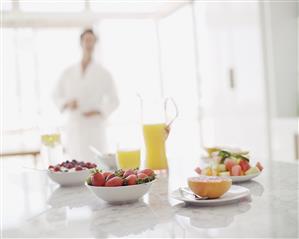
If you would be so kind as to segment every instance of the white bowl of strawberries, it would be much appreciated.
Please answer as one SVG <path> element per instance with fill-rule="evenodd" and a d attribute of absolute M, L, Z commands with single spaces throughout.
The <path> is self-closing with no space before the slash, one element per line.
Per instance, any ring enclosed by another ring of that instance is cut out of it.
<path fill-rule="evenodd" d="M 124 170 L 120 169 L 113 172 L 103 172 L 97 169 L 87 178 L 86 184 L 85 184 L 94 195 L 99 198 L 109 203 L 126 203 L 136 201 L 148 192 L 152 184 L 155 180 L 156 176 L 153 170 L 149 169 L 137 170 L 139 169 L 132 169 Z"/>
<path fill-rule="evenodd" d="M 98 166 L 96 164 L 88 162 L 84 162 L 82 161 L 80 162 L 74 159 L 75 160 L 68 161 L 68 160 L 59 164 L 55 165 L 50 165 L 47 172 L 50 179 L 58 184 L 62 186 L 75 186 L 84 185 L 86 179 L 91 173 L 91 169 L 95 168 Z"/>

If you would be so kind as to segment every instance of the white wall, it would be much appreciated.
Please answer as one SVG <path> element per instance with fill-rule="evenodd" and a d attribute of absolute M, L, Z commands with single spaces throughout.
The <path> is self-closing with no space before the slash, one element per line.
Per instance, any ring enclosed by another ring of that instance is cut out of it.
<path fill-rule="evenodd" d="M 297 72 L 298 68 L 297 57 L 297 45 L 298 41 L 297 36 L 297 29 L 298 3 L 294 1 L 292 2 L 271 2 L 265 3 L 264 7 L 265 13 L 264 18 L 268 39 L 266 39 L 266 50 L 268 53 L 267 63 L 269 67 L 270 74 L 269 75 L 269 83 L 271 94 L 270 102 L 272 111 L 271 114 L 275 117 L 294 117 L 298 115 L 298 83 Z"/>
<path fill-rule="evenodd" d="M 201 79 L 200 89 L 201 91 L 201 96 L 200 100 L 202 112 L 201 118 L 202 124 L 203 142 L 205 146 L 213 146 L 217 145 L 224 146 L 239 147 L 250 150 L 252 155 L 258 158 L 266 156 L 268 144 L 267 140 L 266 101 L 264 78 L 264 70 L 262 48 L 262 39 L 260 26 L 259 9 L 258 3 L 254 2 L 207 2 L 199 1 L 195 3 L 196 15 L 199 43 L 199 56 L 200 60 L 199 64 Z M 229 73 L 232 68 L 234 72 L 234 87 L 231 87 Z"/>
<path fill-rule="evenodd" d="M 298 69 L 298 21 L 298 3 L 289 1 L 284 2 L 263 2 L 260 4 L 261 10 L 261 18 L 263 26 L 264 46 L 266 72 L 265 76 L 268 83 L 269 101 L 269 107 L 270 143 L 272 153 L 271 160 L 295 162 L 296 156 L 296 147 L 295 135 L 298 134 Z"/>

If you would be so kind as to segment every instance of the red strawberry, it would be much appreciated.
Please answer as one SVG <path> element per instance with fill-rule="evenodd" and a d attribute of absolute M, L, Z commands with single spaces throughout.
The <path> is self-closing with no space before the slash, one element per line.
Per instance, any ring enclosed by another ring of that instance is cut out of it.
<path fill-rule="evenodd" d="M 148 177 L 148 175 L 143 173 L 138 173 L 137 177 L 138 175 L 138 179 L 144 179 Z"/>
<path fill-rule="evenodd" d="M 263 167 L 259 161 L 258 163 L 257 161 L 256 166 L 260 171 L 262 171 L 264 167 Z"/>
<path fill-rule="evenodd" d="M 114 176 L 115 178 L 115 174 L 113 173 L 111 174 L 108 176 L 107 175 L 106 181 L 107 181 L 113 178 Z"/>
<path fill-rule="evenodd" d="M 126 176 L 127 184 L 130 185 L 135 185 L 137 180 L 137 176 L 134 174 L 129 175 L 127 178 Z"/>
<path fill-rule="evenodd" d="M 245 160 L 240 160 L 239 165 L 240 165 L 243 172 L 246 172 L 250 167 L 249 163 Z"/>
<path fill-rule="evenodd" d="M 103 175 L 106 180 L 110 175 L 114 174 L 111 172 L 104 172 Z"/>
<path fill-rule="evenodd" d="M 142 169 L 144 170 L 140 170 L 139 173 L 142 173 L 147 175 L 148 176 L 152 176 L 154 173 L 154 171 L 150 169 Z"/>
<path fill-rule="evenodd" d="M 105 179 L 101 173 L 99 172 L 96 173 L 91 176 L 91 181 L 93 186 L 104 186 L 105 184 Z"/>
<path fill-rule="evenodd" d="M 106 187 L 113 187 L 122 186 L 124 181 L 123 179 L 117 176 L 114 177 L 108 180 L 105 184 Z"/>
<path fill-rule="evenodd" d="M 129 175 L 134 174 L 134 170 L 130 169 L 129 169 L 125 171 L 123 175 L 124 178 L 128 177 Z"/>
<path fill-rule="evenodd" d="M 123 169 L 118 169 L 120 170 L 116 170 L 114 173 L 116 176 L 121 177 L 122 177 L 124 173 Z"/>

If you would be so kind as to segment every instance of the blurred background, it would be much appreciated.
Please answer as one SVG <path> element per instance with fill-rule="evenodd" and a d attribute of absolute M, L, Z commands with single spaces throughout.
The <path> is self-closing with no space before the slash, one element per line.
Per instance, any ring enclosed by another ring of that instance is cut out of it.
<path fill-rule="evenodd" d="M 57 127 L 63 132 L 63 118 L 54 105 L 51 96 L 53 89 L 64 69 L 71 64 L 79 61 L 81 54 L 79 35 L 85 27 L 92 27 L 100 37 L 96 57 L 113 75 L 120 96 L 120 107 L 110 118 L 108 128 L 109 150 L 113 152 L 119 137 L 130 137 L 130 131 L 139 119 L 137 93 L 145 97 L 172 97 L 178 105 L 180 115 L 173 125 L 167 144 L 168 158 L 199 158 L 202 154 L 202 146 L 225 146 L 238 147 L 250 150 L 252 155 L 262 161 L 267 159 L 294 162 L 299 158 L 298 113 L 298 1 L 255 1 L 247 2 L 225 1 L 111 1 L 73 0 L 69 1 L 25 0 L 1 0 L 2 23 L 1 30 L 1 126 L 2 140 L 1 157 L 24 156 L 35 158 L 39 156 L 41 129 L 48 127 Z"/>

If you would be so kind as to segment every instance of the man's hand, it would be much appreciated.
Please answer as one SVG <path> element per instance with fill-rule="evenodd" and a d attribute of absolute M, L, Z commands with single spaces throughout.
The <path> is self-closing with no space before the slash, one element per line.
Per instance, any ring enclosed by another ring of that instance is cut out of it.
<path fill-rule="evenodd" d="M 102 114 L 98 111 L 87 111 L 89 112 L 85 112 L 82 114 L 86 117 L 90 117 L 100 115 Z"/>
<path fill-rule="evenodd" d="M 68 109 L 73 111 L 77 109 L 78 107 L 78 105 L 77 100 L 70 100 L 72 101 L 68 101 L 64 106 L 64 109 Z"/>

